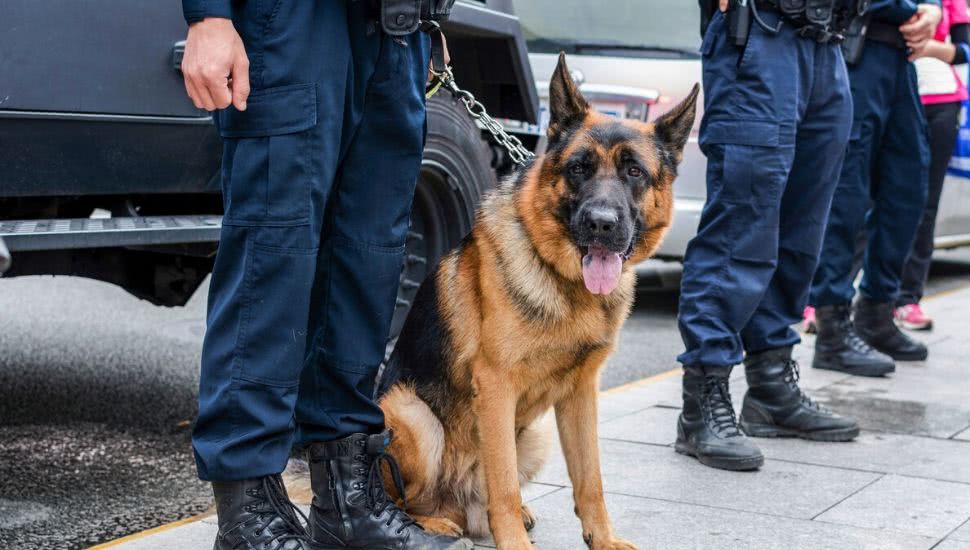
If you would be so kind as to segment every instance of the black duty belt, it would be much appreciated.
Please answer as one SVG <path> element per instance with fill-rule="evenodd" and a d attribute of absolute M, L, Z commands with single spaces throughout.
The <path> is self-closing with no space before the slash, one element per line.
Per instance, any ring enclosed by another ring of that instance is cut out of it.
<path fill-rule="evenodd" d="M 820 43 L 840 43 L 844 38 L 844 30 L 838 30 L 834 29 L 830 26 L 822 26 L 818 24 L 790 18 L 781 11 L 777 0 L 754 0 L 754 4 L 760 12 L 770 12 L 780 17 L 794 26 L 797 30 L 799 35 L 805 38 L 814 40 Z"/>
<path fill-rule="evenodd" d="M 907 47 L 904 37 L 897 27 L 891 24 L 879 21 L 870 21 L 865 33 L 867 39 L 886 44 L 899 49 L 906 49 Z"/>

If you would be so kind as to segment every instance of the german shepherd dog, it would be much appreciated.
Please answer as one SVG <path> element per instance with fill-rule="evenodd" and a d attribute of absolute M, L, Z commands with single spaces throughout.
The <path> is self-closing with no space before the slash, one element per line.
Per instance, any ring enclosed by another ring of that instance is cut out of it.
<path fill-rule="evenodd" d="M 482 536 L 490 530 L 500 550 L 532 548 L 527 532 L 536 520 L 522 503 L 520 487 L 536 475 L 544 460 L 551 433 L 540 426 L 544 414 L 553 407 L 585 542 L 592 549 L 631 549 L 635 546 L 615 536 L 605 508 L 598 453 L 597 406 L 599 371 L 614 348 L 634 298 L 634 265 L 653 254 L 672 219 L 672 184 L 694 119 L 697 85 L 687 99 L 653 123 L 614 119 L 593 111 L 574 84 L 562 54 L 550 85 L 550 119 L 547 152 L 500 185 L 482 202 L 473 230 L 460 246 L 444 257 L 420 289 L 383 376 L 380 403 L 394 437 L 387 451 L 398 461 L 404 482 L 407 511 L 430 532 Z"/>

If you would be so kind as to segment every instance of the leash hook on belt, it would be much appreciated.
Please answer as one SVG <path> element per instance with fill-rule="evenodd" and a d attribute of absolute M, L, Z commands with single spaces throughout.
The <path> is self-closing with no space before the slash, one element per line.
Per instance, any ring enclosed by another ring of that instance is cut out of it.
<path fill-rule="evenodd" d="M 535 157 L 534 153 L 525 147 L 518 138 L 508 133 L 503 125 L 490 116 L 483 105 L 469 92 L 460 88 L 455 81 L 451 68 L 447 66 L 441 71 L 431 70 L 435 80 L 425 95 L 428 99 L 441 88 L 445 89 L 461 102 L 470 116 L 490 133 L 495 141 L 506 149 L 515 164 L 524 165 Z"/>

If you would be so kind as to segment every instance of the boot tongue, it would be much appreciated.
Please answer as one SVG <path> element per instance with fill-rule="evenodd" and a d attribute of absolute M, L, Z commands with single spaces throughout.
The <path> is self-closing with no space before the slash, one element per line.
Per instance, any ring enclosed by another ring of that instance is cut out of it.
<path fill-rule="evenodd" d="M 620 254 L 607 250 L 603 245 L 589 245 L 588 252 L 582 259 L 582 270 L 584 282 L 587 289 L 594 294 L 610 294 L 618 285 L 622 267 L 622 258 Z"/>

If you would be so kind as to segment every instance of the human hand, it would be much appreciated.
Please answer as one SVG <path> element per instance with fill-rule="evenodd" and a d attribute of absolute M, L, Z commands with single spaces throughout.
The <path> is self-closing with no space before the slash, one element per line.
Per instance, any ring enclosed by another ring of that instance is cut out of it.
<path fill-rule="evenodd" d="M 249 62 L 242 40 L 229 19 L 221 18 L 206 18 L 190 25 L 181 67 L 187 93 L 197 108 L 212 111 L 225 108 L 232 104 L 240 111 L 244 111 L 250 90 L 249 75 Z"/>
<path fill-rule="evenodd" d="M 911 49 L 921 49 L 932 38 L 939 23 L 942 17 L 942 13 L 939 7 L 931 4 L 919 4 L 915 15 L 898 28 Z"/>
<path fill-rule="evenodd" d="M 914 61 L 919 58 L 925 58 L 930 57 L 938 59 L 948 64 L 952 63 L 956 52 L 956 47 L 952 44 L 942 42 L 935 40 L 929 40 L 921 46 L 917 48 L 912 48 L 909 57 L 909 61 Z"/>

